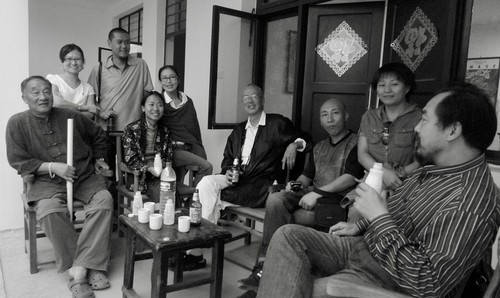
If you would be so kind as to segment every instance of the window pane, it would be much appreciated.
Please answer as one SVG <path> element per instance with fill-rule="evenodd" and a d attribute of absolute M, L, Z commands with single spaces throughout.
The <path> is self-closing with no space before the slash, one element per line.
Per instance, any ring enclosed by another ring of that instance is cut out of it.
<path fill-rule="evenodd" d="M 134 12 L 126 16 L 122 17 L 119 21 L 119 27 L 123 29 L 128 31 L 132 42 L 138 44 L 142 44 L 142 14 L 143 12 L 141 8 L 140 10 Z"/>
<path fill-rule="evenodd" d="M 252 20 L 221 14 L 220 19 L 218 51 L 217 75 L 216 108 L 215 122 L 220 123 L 237 123 L 246 119 L 247 115 L 240 104 L 240 98 L 244 88 L 250 83 L 252 83 L 253 63 L 255 40 L 255 29 L 251 30 Z"/>
<path fill-rule="evenodd" d="M 267 23 L 267 34 L 266 38 L 267 42 L 265 58 L 264 85 L 264 94 L 266 98 L 266 103 L 265 108 L 268 113 L 279 113 L 291 119 L 292 115 L 295 65 L 297 28 L 298 16 L 272 21 Z"/>

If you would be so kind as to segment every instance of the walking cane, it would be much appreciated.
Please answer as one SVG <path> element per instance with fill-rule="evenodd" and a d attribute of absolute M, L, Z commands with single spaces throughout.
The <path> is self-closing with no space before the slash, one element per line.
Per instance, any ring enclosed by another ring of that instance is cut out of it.
<path fill-rule="evenodd" d="M 73 130 L 74 120 L 70 118 L 71 119 L 67 119 L 67 163 L 69 166 L 73 166 Z M 73 221 L 73 182 L 67 181 L 66 185 L 67 187 L 67 202 L 68 208 L 70 215 L 70 220 Z"/>

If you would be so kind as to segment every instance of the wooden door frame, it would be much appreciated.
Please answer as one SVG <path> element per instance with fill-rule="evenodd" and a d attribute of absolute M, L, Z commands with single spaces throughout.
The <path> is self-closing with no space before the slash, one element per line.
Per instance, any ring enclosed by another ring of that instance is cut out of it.
<path fill-rule="evenodd" d="M 296 11 L 298 16 L 297 39 L 295 74 L 295 82 L 292 113 L 292 121 L 297 125 L 301 126 L 301 109 L 303 101 L 304 81 L 305 75 L 304 71 L 306 50 L 308 14 L 310 7 L 323 3 L 331 1 L 329 0 L 278 0 L 271 3 L 266 3 L 266 0 L 257 0 L 257 14 L 263 17 L 264 24 L 269 16 L 288 13 L 291 11 Z M 450 80 L 462 80 L 465 78 L 466 64 L 467 59 L 472 15 L 473 0 L 458 0 L 456 19 L 460 21 L 455 28 L 455 37 L 449 76 Z M 382 55 L 386 55 L 387 48 Z"/>

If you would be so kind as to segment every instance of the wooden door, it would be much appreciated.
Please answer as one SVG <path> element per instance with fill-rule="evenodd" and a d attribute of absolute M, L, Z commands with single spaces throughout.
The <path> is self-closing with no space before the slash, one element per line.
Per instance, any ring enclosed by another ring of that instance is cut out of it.
<path fill-rule="evenodd" d="M 423 107 L 435 93 L 460 76 L 459 71 L 459 65 L 461 46 L 463 36 L 461 32 L 465 22 L 459 20 L 464 8 L 459 2 L 464 2 L 460 0 L 388 0 L 388 7 L 384 48 L 384 62 L 403 62 L 414 71 L 417 82 L 417 89 L 411 100 Z"/>
<path fill-rule="evenodd" d="M 358 131 L 360 121 L 369 104 L 370 93 L 369 86 L 373 74 L 379 67 L 380 61 L 384 6 L 383 2 L 374 2 L 370 3 L 329 5 L 321 5 L 310 8 L 308 17 L 306 54 L 305 58 L 304 89 L 302 101 L 301 125 L 303 130 L 309 132 L 315 142 L 325 138 L 327 134 L 321 126 L 319 120 L 319 108 L 326 99 L 335 98 L 342 100 L 345 104 L 350 116 L 347 122 L 347 126 L 354 131 Z M 334 71 L 335 65 L 342 65 L 342 60 L 336 64 L 339 59 L 333 59 L 334 69 L 324 58 L 331 54 L 331 50 L 335 50 L 335 45 L 331 43 L 330 50 L 321 47 L 329 36 L 338 36 L 342 39 L 345 35 L 338 33 L 338 27 L 343 31 L 351 29 L 349 37 L 357 35 L 363 42 L 366 53 L 343 72 L 338 70 Z M 318 45 L 327 52 L 322 51 L 323 57 L 316 50 Z M 372 105 L 373 107 L 376 98 L 372 96 Z"/>

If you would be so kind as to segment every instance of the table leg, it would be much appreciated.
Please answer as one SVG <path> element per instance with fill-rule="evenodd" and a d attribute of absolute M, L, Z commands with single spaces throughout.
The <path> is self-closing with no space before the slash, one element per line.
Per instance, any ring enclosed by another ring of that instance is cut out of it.
<path fill-rule="evenodd" d="M 184 254 L 183 252 L 179 252 L 174 254 L 176 261 L 176 265 L 174 268 L 174 283 L 179 283 L 183 282 L 183 260 Z"/>
<path fill-rule="evenodd" d="M 211 270 L 212 282 L 210 286 L 210 298 L 220 298 L 221 294 L 223 278 L 223 272 L 224 250 L 224 244 L 225 244 L 224 240 L 217 240 L 214 244 L 212 251 L 212 266 Z"/>
<path fill-rule="evenodd" d="M 128 228 L 125 229 L 126 237 L 126 248 L 125 255 L 124 274 L 124 278 L 123 287 L 128 290 L 133 289 L 133 282 L 135 262 L 135 250 L 137 238 L 132 231 Z"/>
<path fill-rule="evenodd" d="M 153 255 L 153 262 L 151 274 L 151 298 L 162 297 L 166 297 L 167 293 L 168 271 L 168 254 L 156 251 L 153 249 L 152 253 Z"/>

